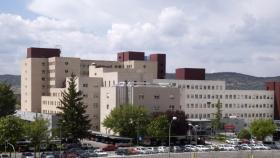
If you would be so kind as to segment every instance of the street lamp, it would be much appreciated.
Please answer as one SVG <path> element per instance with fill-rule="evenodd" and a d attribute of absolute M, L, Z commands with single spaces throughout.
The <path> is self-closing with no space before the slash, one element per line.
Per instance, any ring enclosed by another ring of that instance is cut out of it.
<path fill-rule="evenodd" d="M 172 117 L 172 119 L 169 125 L 169 158 L 170 158 L 170 150 L 171 150 L 170 146 L 170 142 L 171 128 L 172 122 L 175 120 L 177 120 L 177 117 L 173 116 L 175 117 Z"/>
<path fill-rule="evenodd" d="M 60 153 L 60 158 L 62 157 L 62 152 L 61 154 L 62 148 L 62 124 L 65 123 L 65 120 L 62 120 L 61 124 L 60 122 L 60 129 L 59 127 L 60 132 L 59 130 L 60 138 L 60 152 L 59 155 Z"/>
<path fill-rule="evenodd" d="M 198 140 L 197 136 L 198 138 L 197 132 L 197 128 L 200 126 L 198 125 L 193 126 L 190 122 L 188 125 L 192 127 L 194 129 L 195 133 L 195 141 L 197 146 L 198 142 L 197 138 Z"/>

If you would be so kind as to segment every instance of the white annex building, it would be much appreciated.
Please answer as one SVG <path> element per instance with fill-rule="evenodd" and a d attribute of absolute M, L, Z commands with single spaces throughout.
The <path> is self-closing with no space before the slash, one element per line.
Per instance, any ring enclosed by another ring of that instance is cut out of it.
<path fill-rule="evenodd" d="M 235 116 L 244 119 L 246 123 L 262 118 L 269 119 L 273 119 L 275 114 L 275 95 L 274 90 L 269 89 L 265 90 L 227 90 L 224 81 L 213 81 L 205 80 L 205 69 L 176 69 L 176 80 L 165 79 L 166 59 L 165 54 L 152 54 L 146 58 L 144 52 L 130 52 L 132 51 L 118 53 L 117 61 L 87 60 L 71 57 L 60 57 L 60 49 L 38 48 L 27 48 L 27 57 L 22 61 L 21 68 L 21 111 L 55 115 L 61 112 L 57 107 L 61 106 L 60 99 L 63 97 L 61 93 L 67 89 L 67 82 L 68 78 L 73 72 L 77 77 L 77 89 L 83 91 L 84 103 L 88 106 L 87 113 L 91 120 L 92 130 L 108 133 L 108 130 L 101 125 L 103 121 L 113 108 L 125 103 L 146 107 L 150 113 L 155 112 L 164 112 L 168 110 L 183 110 L 188 118 L 201 119 L 212 119 L 216 109 L 214 106 L 219 100 L 222 105 L 222 114 L 224 117 Z"/>

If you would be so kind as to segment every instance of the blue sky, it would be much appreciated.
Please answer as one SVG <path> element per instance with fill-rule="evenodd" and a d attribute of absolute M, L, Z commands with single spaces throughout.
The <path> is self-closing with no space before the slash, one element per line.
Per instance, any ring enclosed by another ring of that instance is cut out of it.
<path fill-rule="evenodd" d="M 88 59 L 105 59 L 116 60 L 116 52 L 128 50 L 143 51 L 147 54 L 157 52 L 167 54 L 167 72 L 173 72 L 176 67 L 203 67 L 208 72 L 236 72 L 259 76 L 279 76 L 280 58 L 280 1 L 276 0 L 205 0 L 201 1 L 193 0 L 152 0 L 121 0 L 117 1 L 113 0 L 58 0 L 2 0 L 0 7 L 0 74 L 20 74 L 20 63 L 26 54 L 26 47 L 61 47 L 63 56 L 73 56 Z"/>

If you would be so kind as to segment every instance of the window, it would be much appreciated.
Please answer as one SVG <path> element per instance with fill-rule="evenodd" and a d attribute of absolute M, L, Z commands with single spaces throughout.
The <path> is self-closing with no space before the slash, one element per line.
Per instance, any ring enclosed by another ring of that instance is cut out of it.
<path fill-rule="evenodd" d="M 45 66 L 45 63 L 44 62 L 40 63 L 43 65 L 41 66 Z"/>
<path fill-rule="evenodd" d="M 43 80 L 41 81 L 45 81 L 45 77 L 40 78 Z"/>
<path fill-rule="evenodd" d="M 66 68 L 65 73 L 68 73 L 68 70 Z"/>
<path fill-rule="evenodd" d="M 83 84 L 83 87 L 88 87 L 88 84 Z"/>
<path fill-rule="evenodd" d="M 155 99 L 159 99 L 161 97 L 159 95 L 155 95 L 154 98 Z"/>
<path fill-rule="evenodd" d="M 169 95 L 170 100 L 171 99 L 174 99 L 175 98 L 173 94 Z"/>
<path fill-rule="evenodd" d="M 65 61 L 65 65 L 68 65 L 70 63 L 66 62 Z"/>
<path fill-rule="evenodd" d="M 144 94 L 141 94 L 137 97 L 140 99 L 144 99 Z"/>
<path fill-rule="evenodd" d="M 109 104 L 108 103 L 106 107 L 108 111 L 109 108 Z"/>
<path fill-rule="evenodd" d="M 170 105 L 169 108 L 169 109 L 174 110 L 175 108 L 175 106 L 174 105 Z"/>

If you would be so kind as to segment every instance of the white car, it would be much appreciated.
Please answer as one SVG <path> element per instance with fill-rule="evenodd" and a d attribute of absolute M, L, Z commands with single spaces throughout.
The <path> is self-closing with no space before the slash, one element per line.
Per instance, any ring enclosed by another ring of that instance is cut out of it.
<path fill-rule="evenodd" d="M 226 140 L 226 143 L 231 144 L 237 145 L 240 140 L 238 138 L 234 138 L 232 139 Z"/>
<path fill-rule="evenodd" d="M 191 152 L 195 152 L 199 150 L 194 146 L 192 145 L 185 145 L 184 148 L 185 148 L 184 151 Z"/>
<path fill-rule="evenodd" d="M 164 146 L 159 146 L 158 148 L 158 152 L 161 153 L 167 153 L 169 150 L 169 148 Z"/>
<path fill-rule="evenodd" d="M 236 150 L 234 146 L 227 144 L 219 144 L 218 146 L 219 150 L 226 151 L 235 151 Z"/>
<path fill-rule="evenodd" d="M 247 144 L 241 144 L 240 146 L 242 150 L 251 150 L 252 148 Z"/>
<path fill-rule="evenodd" d="M 262 144 L 258 144 L 255 146 L 257 146 L 259 150 L 270 150 L 271 148 Z"/>
<path fill-rule="evenodd" d="M 93 151 L 97 154 L 98 157 L 104 157 L 108 156 L 108 153 L 101 150 L 101 149 L 97 149 Z"/>
<path fill-rule="evenodd" d="M 209 151 L 210 149 L 205 146 L 201 145 L 196 145 L 197 150 L 201 152 L 205 151 Z"/>

